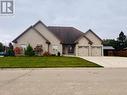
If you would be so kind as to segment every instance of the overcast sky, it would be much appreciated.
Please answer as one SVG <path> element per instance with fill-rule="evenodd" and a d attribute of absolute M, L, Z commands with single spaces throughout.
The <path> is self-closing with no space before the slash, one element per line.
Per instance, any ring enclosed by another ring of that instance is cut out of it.
<path fill-rule="evenodd" d="M 127 0 L 15 0 L 15 14 L 12 16 L 0 16 L 0 39 L 4 44 L 10 42 L 27 28 L 35 23 L 39 20 L 43 22 L 48 26 L 72 26 L 84 32 L 85 32 L 89 29 L 91 29 L 98 35 L 103 39 L 110 38 L 117 38 L 121 30 L 127 35 Z"/>

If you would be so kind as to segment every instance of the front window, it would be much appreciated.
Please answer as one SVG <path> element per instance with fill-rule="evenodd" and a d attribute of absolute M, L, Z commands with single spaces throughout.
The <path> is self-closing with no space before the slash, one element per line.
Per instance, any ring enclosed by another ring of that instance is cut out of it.
<path fill-rule="evenodd" d="M 21 47 L 21 48 L 26 49 L 27 47 L 27 45 L 26 44 L 22 44 Z"/>
<path fill-rule="evenodd" d="M 52 46 L 53 54 L 57 54 L 58 52 L 58 46 L 54 45 Z"/>

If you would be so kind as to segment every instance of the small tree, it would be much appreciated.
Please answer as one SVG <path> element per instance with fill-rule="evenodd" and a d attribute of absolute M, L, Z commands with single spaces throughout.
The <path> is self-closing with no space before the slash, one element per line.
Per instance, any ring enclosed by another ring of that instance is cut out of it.
<path fill-rule="evenodd" d="M 12 43 L 9 43 L 9 48 L 13 50 L 13 46 Z"/>
<path fill-rule="evenodd" d="M 7 52 L 8 56 L 15 56 L 15 54 L 13 50 L 9 48 Z"/>
<path fill-rule="evenodd" d="M 30 56 L 34 56 L 35 54 L 33 48 L 29 45 L 31 44 L 29 44 L 26 49 L 25 51 L 25 55 Z"/>
<path fill-rule="evenodd" d="M 121 50 L 127 47 L 126 42 L 126 37 L 122 31 L 121 30 L 121 34 L 120 32 L 118 39 L 117 37 L 117 49 L 120 50 Z"/>
<path fill-rule="evenodd" d="M 121 50 L 127 47 L 127 38 L 121 30 L 121 34 L 120 32 L 118 39 L 117 37 L 117 40 L 113 39 L 109 39 L 103 40 L 103 45 L 106 46 L 112 46 L 117 50 Z"/>
<path fill-rule="evenodd" d="M 118 42 L 124 43 L 126 41 L 126 37 L 122 31 L 121 30 L 121 34 L 120 32 L 118 39 L 117 37 Z"/>
<path fill-rule="evenodd" d="M 9 43 L 9 47 L 7 51 L 8 56 L 14 56 L 16 54 L 14 52 L 12 43 Z"/>
<path fill-rule="evenodd" d="M 4 47 L 2 43 L 0 41 L 0 52 L 4 52 Z"/>

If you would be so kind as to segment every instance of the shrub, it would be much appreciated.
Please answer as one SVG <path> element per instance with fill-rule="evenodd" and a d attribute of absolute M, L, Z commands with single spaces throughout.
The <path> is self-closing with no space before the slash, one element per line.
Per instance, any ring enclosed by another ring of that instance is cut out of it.
<path fill-rule="evenodd" d="M 15 56 L 15 52 L 14 52 L 12 43 L 9 43 L 9 46 L 6 53 L 6 56 Z"/>
<path fill-rule="evenodd" d="M 15 55 L 21 54 L 21 48 L 17 47 L 15 48 L 14 49 Z"/>
<path fill-rule="evenodd" d="M 36 46 L 34 49 L 36 55 L 41 56 L 43 52 L 42 46 Z"/>
<path fill-rule="evenodd" d="M 45 51 L 43 54 L 43 56 L 50 56 L 51 54 L 49 52 Z"/>
<path fill-rule="evenodd" d="M 4 51 L 4 47 L 2 43 L 0 43 L 0 52 L 3 52 Z"/>
<path fill-rule="evenodd" d="M 12 48 L 11 50 L 10 47 L 7 52 L 7 56 L 15 56 L 15 54 Z"/>
<path fill-rule="evenodd" d="M 34 56 L 35 54 L 34 50 L 33 49 L 30 45 L 31 44 L 29 44 L 26 49 L 25 51 L 25 55 L 30 56 Z"/>

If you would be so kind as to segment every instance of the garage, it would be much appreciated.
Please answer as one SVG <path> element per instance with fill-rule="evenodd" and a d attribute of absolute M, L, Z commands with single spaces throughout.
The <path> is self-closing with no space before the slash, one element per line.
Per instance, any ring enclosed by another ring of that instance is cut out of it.
<path fill-rule="evenodd" d="M 78 56 L 89 56 L 89 46 L 79 46 L 78 49 Z"/>
<path fill-rule="evenodd" d="M 91 51 L 92 56 L 102 56 L 102 46 L 92 46 L 91 49 L 92 53 Z"/>

